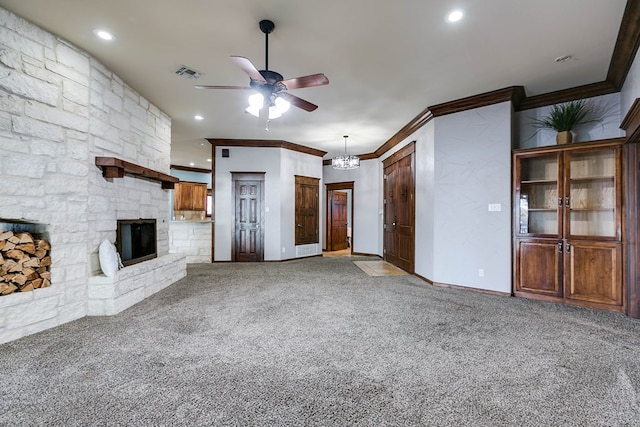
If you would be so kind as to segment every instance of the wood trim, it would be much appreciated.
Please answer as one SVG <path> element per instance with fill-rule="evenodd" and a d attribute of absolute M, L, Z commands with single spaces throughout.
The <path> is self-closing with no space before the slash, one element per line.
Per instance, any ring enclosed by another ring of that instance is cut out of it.
<path fill-rule="evenodd" d="M 270 148 L 281 148 L 316 156 L 323 157 L 328 152 L 281 140 L 255 140 L 233 139 L 206 139 L 211 143 L 213 147 L 219 146 L 238 147 Z"/>
<path fill-rule="evenodd" d="M 361 156 L 361 160 L 364 160 L 372 158 L 378 158 L 409 137 L 423 126 L 434 117 L 430 110 L 427 108 L 422 111 L 388 140 L 373 153 Z M 376 156 L 372 157 L 363 158 L 366 156 Z"/>
<path fill-rule="evenodd" d="M 629 143 L 636 143 L 640 142 L 640 98 L 636 98 L 623 120 L 620 127 L 625 130 L 627 139 Z"/>
<path fill-rule="evenodd" d="M 325 184 L 326 188 L 326 190 L 343 190 L 348 189 L 353 190 L 355 181 L 349 181 L 347 182 L 331 183 Z"/>
<path fill-rule="evenodd" d="M 504 297 L 510 297 L 512 296 L 510 292 L 504 292 L 488 290 L 479 288 L 456 285 L 438 282 L 432 282 L 432 285 L 436 287 L 454 289 L 459 290 L 472 291 L 478 293 L 495 296 Z"/>
<path fill-rule="evenodd" d="M 521 111 L 561 103 L 575 100 L 588 98 L 605 95 L 618 92 L 619 90 L 616 86 L 606 81 L 593 83 L 534 96 L 525 98 L 519 105 L 514 105 L 516 111 Z"/>
<path fill-rule="evenodd" d="M 468 97 L 432 106 L 429 109 L 434 117 L 438 117 L 495 104 L 508 101 L 519 103 L 524 97 L 524 88 L 521 86 L 513 86 Z"/>
<path fill-rule="evenodd" d="M 163 189 L 174 189 L 174 184 L 180 181 L 178 178 L 138 165 L 113 157 L 95 157 L 95 165 L 102 168 L 103 178 L 123 178 L 125 173 L 136 176 L 160 182 Z"/>
<path fill-rule="evenodd" d="M 522 291 L 514 291 L 514 297 L 523 298 L 562 304 L 595 309 L 606 311 L 625 313 L 625 307 L 621 305 L 611 305 L 567 298 L 538 294 Z"/>
<path fill-rule="evenodd" d="M 605 147 L 613 145 L 623 145 L 626 141 L 626 137 L 618 137 L 616 138 L 611 138 L 591 141 L 587 142 L 564 145 L 557 145 L 513 150 L 512 153 L 515 154 L 538 153 L 548 152 L 567 151 L 583 149 L 588 147 L 595 148 Z"/>
<path fill-rule="evenodd" d="M 624 159 L 625 163 L 624 167 L 626 176 L 625 183 L 626 228 L 625 232 L 626 248 L 623 258 L 625 262 L 625 278 L 627 285 L 627 315 L 633 318 L 640 318 L 640 248 L 639 244 L 640 228 L 640 217 L 638 209 L 638 192 L 640 188 L 640 144 L 625 144 Z"/>
<path fill-rule="evenodd" d="M 355 227 L 354 220 L 354 213 L 355 207 L 354 200 L 355 194 L 354 187 L 355 181 L 350 181 L 346 182 L 342 182 L 325 184 L 325 237 L 325 251 L 327 248 L 330 240 L 331 227 L 329 210 L 331 205 L 331 202 L 328 196 L 334 191 L 347 190 L 351 190 L 351 203 L 350 218 L 351 228 L 350 251 L 353 256 L 354 240 L 354 231 Z"/>
<path fill-rule="evenodd" d="M 619 90 L 621 90 L 640 45 L 640 3 L 636 0 L 628 0 L 625 9 L 622 19 L 621 24 L 606 79 L 609 82 Z"/>
<path fill-rule="evenodd" d="M 199 168 L 182 166 L 178 165 L 171 164 L 169 169 L 178 170 L 192 172 L 201 173 L 205 173 L 209 174 L 213 171 L 210 169 Z M 213 163 L 213 158 L 212 161 Z"/>
<path fill-rule="evenodd" d="M 414 140 L 384 160 L 383 161 L 383 169 L 405 157 L 410 155 L 415 152 L 416 141 Z"/>

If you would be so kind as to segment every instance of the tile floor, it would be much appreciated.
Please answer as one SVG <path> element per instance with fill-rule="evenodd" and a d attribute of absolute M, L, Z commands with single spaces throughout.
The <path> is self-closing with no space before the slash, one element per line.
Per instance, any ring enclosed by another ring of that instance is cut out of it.
<path fill-rule="evenodd" d="M 388 276 L 407 275 L 408 273 L 393 265 L 385 261 L 379 260 L 374 261 L 353 261 L 356 266 L 357 266 L 366 273 L 370 276 Z"/>

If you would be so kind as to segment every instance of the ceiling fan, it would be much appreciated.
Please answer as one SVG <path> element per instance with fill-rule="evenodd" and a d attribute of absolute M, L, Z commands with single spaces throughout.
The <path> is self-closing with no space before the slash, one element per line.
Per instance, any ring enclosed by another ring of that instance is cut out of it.
<path fill-rule="evenodd" d="M 258 70 L 249 59 L 239 56 L 230 56 L 231 60 L 243 70 L 250 78 L 249 86 L 195 85 L 199 89 L 251 89 L 258 92 L 249 98 L 249 106 L 246 111 L 258 117 L 266 99 L 269 108 L 269 119 L 279 117 L 281 113 L 287 110 L 290 104 L 309 112 L 314 111 L 319 106 L 291 94 L 287 90 L 325 85 L 329 84 L 329 80 L 323 73 L 319 73 L 285 80 L 281 74 L 269 69 L 268 64 L 268 35 L 275 29 L 275 24 L 269 20 L 260 20 L 259 25 L 260 29 L 265 35 L 265 70 Z"/>

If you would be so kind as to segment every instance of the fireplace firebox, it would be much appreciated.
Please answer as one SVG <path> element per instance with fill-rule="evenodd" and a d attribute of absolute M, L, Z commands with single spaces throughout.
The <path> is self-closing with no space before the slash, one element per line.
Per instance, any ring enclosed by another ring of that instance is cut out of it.
<path fill-rule="evenodd" d="M 156 258 L 157 254 L 156 219 L 136 219 L 134 220 L 117 220 L 117 234 L 116 247 L 121 257 L 123 265 L 127 266 L 151 259 Z"/>

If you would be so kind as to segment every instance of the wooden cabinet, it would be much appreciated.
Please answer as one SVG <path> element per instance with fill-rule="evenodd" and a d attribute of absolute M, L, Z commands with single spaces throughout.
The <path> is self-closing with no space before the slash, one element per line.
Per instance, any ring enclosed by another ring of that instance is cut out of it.
<path fill-rule="evenodd" d="M 206 208 L 207 184 L 203 183 L 185 182 L 180 182 L 175 184 L 174 193 L 174 211 L 204 211 Z"/>
<path fill-rule="evenodd" d="M 625 311 L 623 270 L 622 195 L 621 150 L 622 138 L 588 143 L 515 151 L 514 160 L 514 294 L 518 296 L 564 302 L 611 310 Z"/>

